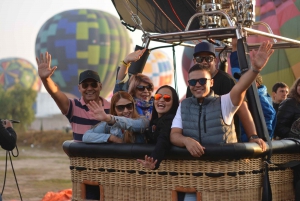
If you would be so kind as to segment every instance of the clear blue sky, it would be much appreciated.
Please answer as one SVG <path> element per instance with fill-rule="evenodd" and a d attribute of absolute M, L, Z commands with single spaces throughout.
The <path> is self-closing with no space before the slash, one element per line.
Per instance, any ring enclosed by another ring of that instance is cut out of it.
<path fill-rule="evenodd" d="M 35 58 L 35 41 L 39 30 L 46 21 L 54 15 L 63 11 L 67 10 L 83 8 L 101 10 L 105 11 L 118 16 L 116 11 L 110 0 L 33 0 L 0 0 L 0 7 L 0 59 L 11 57 L 17 57 L 25 59 L 36 65 Z M 177 54 L 176 58 L 177 60 L 178 86 L 185 86 L 182 76 L 181 69 L 181 60 L 183 48 L 181 47 L 176 48 Z M 130 32 L 134 45 L 142 45 L 141 36 L 141 32 L 139 31 L 133 32 L 135 33 Z M 182 87 L 179 90 L 180 97 L 184 95 L 187 87 Z M 169 54 L 170 59 L 172 59 L 172 52 L 171 48 L 162 50 Z M 149 47 L 153 47 L 159 44 L 152 42 Z"/>

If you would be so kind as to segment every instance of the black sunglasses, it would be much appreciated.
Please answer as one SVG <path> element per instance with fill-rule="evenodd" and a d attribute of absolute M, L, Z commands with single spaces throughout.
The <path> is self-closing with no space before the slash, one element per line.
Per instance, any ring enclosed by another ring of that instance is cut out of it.
<path fill-rule="evenodd" d="M 118 112 L 123 112 L 125 109 L 126 107 L 128 110 L 132 110 L 133 108 L 133 103 L 128 103 L 130 104 L 122 105 L 116 105 L 115 108 L 116 108 Z"/>
<path fill-rule="evenodd" d="M 89 87 L 87 86 L 91 86 L 93 88 L 97 88 L 98 86 L 98 82 L 90 82 L 92 83 L 82 82 L 84 83 L 80 83 L 82 84 L 82 88 L 85 89 Z"/>
<path fill-rule="evenodd" d="M 189 85 L 191 86 L 195 86 L 197 83 L 198 81 L 200 85 L 206 85 L 207 81 L 208 80 L 212 80 L 210 79 L 204 78 L 200 78 L 198 79 L 194 79 L 188 80 Z"/>
<path fill-rule="evenodd" d="M 202 56 L 198 56 L 194 58 L 197 63 L 202 63 L 204 60 L 208 63 L 212 62 L 214 59 L 214 57 L 212 56 L 206 56 L 200 57 Z"/>
<path fill-rule="evenodd" d="M 145 86 L 140 85 L 136 86 L 136 88 L 137 90 L 142 92 L 143 91 L 146 89 L 149 91 L 152 91 L 153 89 L 151 85 Z"/>

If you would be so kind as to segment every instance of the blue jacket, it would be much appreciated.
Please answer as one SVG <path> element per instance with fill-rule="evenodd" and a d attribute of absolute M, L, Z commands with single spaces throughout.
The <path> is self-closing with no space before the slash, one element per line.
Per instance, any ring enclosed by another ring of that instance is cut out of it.
<path fill-rule="evenodd" d="M 115 120 L 116 120 L 115 124 L 111 125 L 110 125 L 105 122 L 101 122 L 91 129 L 85 132 L 82 139 L 83 142 L 96 143 L 105 143 L 107 142 L 110 135 L 114 135 L 119 138 L 123 139 L 124 135 L 123 134 L 123 130 L 131 130 L 135 135 L 135 143 L 145 143 L 145 137 L 144 133 L 147 128 L 148 128 L 149 124 L 149 120 L 144 117 L 139 117 L 141 118 L 134 119 L 118 116 L 114 116 Z"/>
<path fill-rule="evenodd" d="M 272 104 L 272 100 L 270 96 L 267 92 L 267 89 L 265 85 L 261 85 L 258 89 L 258 93 L 264 116 L 267 128 L 269 133 L 270 139 L 274 138 L 273 137 L 276 124 L 276 112 Z"/>
<path fill-rule="evenodd" d="M 274 138 L 273 137 L 276 124 L 276 112 L 272 105 L 272 100 L 270 96 L 267 92 L 267 89 L 265 85 L 261 85 L 258 89 L 258 93 L 264 116 L 267 128 L 269 133 L 270 139 Z M 240 69 L 238 61 L 237 52 L 232 52 L 230 56 L 231 70 L 232 74 L 236 73 L 240 73 Z M 248 138 L 242 126 L 241 131 L 241 140 L 244 142 L 248 142 Z"/>

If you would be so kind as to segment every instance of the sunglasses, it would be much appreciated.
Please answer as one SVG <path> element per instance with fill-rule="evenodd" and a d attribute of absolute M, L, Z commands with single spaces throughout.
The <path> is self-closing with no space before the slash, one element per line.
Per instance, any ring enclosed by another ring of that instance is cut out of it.
<path fill-rule="evenodd" d="M 93 88 L 97 88 L 98 86 L 98 82 L 93 82 L 89 83 L 83 82 L 84 83 L 80 83 L 82 84 L 82 88 L 85 89 L 89 87 L 87 86 L 91 86 Z"/>
<path fill-rule="evenodd" d="M 204 60 L 208 63 L 212 62 L 214 59 L 214 57 L 212 56 L 206 56 L 200 57 L 202 56 L 198 56 L 194 58 L 197 63 L 202 63 Z"/>
<path fill-rule="evenodd" d="M 142 92 L 143 91 L 146 89 L 149 91 L 152 91 L 153 89 L 151 85 L 146 86 L 138 85 L 136 88 L 137 90 Z"/>
<path fill-rule="evenodd" d="M 198 79 L 194 79 L 188 80 L 189 85 L 191 86 L 195 86 L 197 83 L 198 81 L 200 85 L 206 85 L 207 81 L 208 80 L 212 80 L 210 79 L 204 78 L 200 78 Z"/>
<path fill-rule="evenodd" d="M 116 105 L 115 108 L 116 108 L 118 112 L 122 112 L 126 109 L 124 108 L 127 108 L 127 110 L 132 110 L 133 108 L 133 103 L 128 103 L 130 104 L 122 105 Z"/>
<path fill-rule="evenodd" d="M 165 100 L 163 101 L 170 102 L 171 100 L 171 96 L 166 94 L 163 95 L 158 93 L 159 94 L 155 94 L 154 97 L 155 100 L 160 100 L 162 98 Z"/>

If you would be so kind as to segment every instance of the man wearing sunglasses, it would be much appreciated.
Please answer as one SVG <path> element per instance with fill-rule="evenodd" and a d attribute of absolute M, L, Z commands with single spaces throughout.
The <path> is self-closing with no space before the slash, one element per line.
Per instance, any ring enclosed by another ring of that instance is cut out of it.
<path fill-rule="evenodd" d="M 78 141 L 82 141 L 82 137 L 84 133 L 99 122 L 98 120 L 95 120 L 89 112 L 87 105 L 90 101 L 94 100 L 98 103 L 100 99 L 107 114 L 109 113 L 110 103 L 100 96 L 100 92 L 102 88 L 102 83 L 100 82 L 100 78 L 97 72 L 90 70 L 83 71 L 79 76 L 79 80 L 78 89 L 81 94 L 81 98 L 68 98 L 66 94 L 60 91 L 59 87 L 55 84 L 51 77 L 58 66 L 51 67 L 51 56 L 47 51 L 45 54 L 41 54 L 39 59 L 37 56 L 36 60 L 38 65 L 38 72 L 43 84 L 48 92 L 54 100 L 61 111 L 68 119 L 71 125 L 73 132 L 73 139 Z"/>
<path fill-rule="evenodd" d="M 216 65 L 215 48 L 213 44 L 206 42 L 201 42 L 195 46 L 194 53 L 194 64 L 199 63 L 203 64 L 209 68 L 214 82 L 213 86 L 211 88 L 215 94 L 219 95 L 223 95 L 229 93 L 234 86 L 236 82 L 232 76 L 225 72 L 217 69 Z M 244 101 L 234 117 L 235 128 L 239 142 L 241 139 L 240 122 L 241 122 L 248 137 L 252 135 L 257 133 L 252 116 L 249 110 L 246 102 Z M 192 94 L 188 86 L 186 97 L 191 97 Z"/>
<path fill-rule="evenodd" d="M 180 147 L 186 147 L 192 156 L 199 157 L 204 155 L 205 145 L 212 144 L 232 143 L 237 142 L 237 139 L 233 123 L 233 116 L 243 102 L 246 91 L 258 74 L 263 68 L 274 51 L 272 49 L 272 44 L 268 42 L 263 42 L 259 48 L 259 50 L 253 52 L 252 67 L 246 72 L 244 74 L 236 85 L 232 88 L 230 92 L 221 96 L 215 95 L 213 90 L 210 89 L 214 84 L 214 79 L 212 79 L 211 71 L 203 64 L 195 64 L 189 71 L 189 86 L 193 95 L 193 96 L 182 101 L 178 109 L 172 124 L 170 139 L 173 144 Z M 250 142 L 255 142 L 261 147 L 262 151 L 266 151 L 266 146 L 265 142 L 257 136 L 251 136 Z"/>

